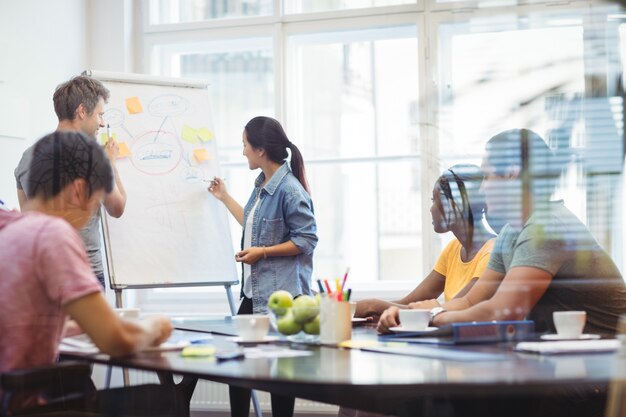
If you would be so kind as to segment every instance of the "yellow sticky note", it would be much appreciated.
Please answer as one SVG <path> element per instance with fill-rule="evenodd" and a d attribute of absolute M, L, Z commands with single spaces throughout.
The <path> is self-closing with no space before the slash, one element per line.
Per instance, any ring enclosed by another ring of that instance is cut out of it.
<path fill-rule="evenodd" d="M 195 158 L 198 162 L 202 163 L 210 159 L 211 159 L 211 157 L 208 153 L 206 149 L 200 148 L 202 149 L 194 149 L 193 153 Z"/>
<path fill-rule="evenodd" d="M 197 130 L 185 124 L 183 127 L 181 134 L 181 138 L 187 142 L 194 144 L 198 144 L 199 143 Z"/>
<path fill-rule="evenodd" d="M 120 142 L 118 143 L 119 151 L 118 158 L 123 158 L 127 157 L 131 155 L 131 152 L 129 148 L 125 142 Z"/>
<path fill-rule="evenodd" d="M 352 340 L 347 340 L 339 343 L 338 345 L 339 347 L 355 349 L 380 346 L 379 342 L 375 340 L 354 340 L 350 339 Z"/>
<path fill-rule="evenodd" d="M 135 114 L 143 112 L 143 108 L 139 99 L 139 98 L 135 96 L 136 97 L 127 98 L 125 101 L 127 109 L 130 115 L 131 114 Z"/>
<path fill-rule="evenodd" d="M 181 352 L 181 356 L 186 357 L 202 357 L 211 356 L 215 354 L 216 349 L 212 346 L 186 346 Z"/>
<path fill-rule="evenodd" d="M 205 127 L 204 127 L 197 129 L 197 134 L 200 139 L 204 142 L 206 142 L 213 139 L 214 135 L 212 131 Z"/>
<path fill-rule="evenodd" d="M 100 132 L 100 142 L 103 146 L 108 141 L 108 137 L 106 132 L 102 132 L 101 134 Z M 114 139 L 112 140 L 117 140 L 117 135 L 118 134 L 114 133 L 110 136 Z"/>

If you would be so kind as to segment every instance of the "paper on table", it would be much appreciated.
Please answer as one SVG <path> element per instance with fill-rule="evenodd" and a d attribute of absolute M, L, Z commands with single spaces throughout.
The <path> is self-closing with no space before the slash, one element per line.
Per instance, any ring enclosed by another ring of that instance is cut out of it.
<path fill-rule="evenodd" d="M 101 352 L 99 350 L 95 345 L 86 335 L 82 335 L 74 337 L 63 338 L 58 348 L 60 352 L 93 354 Z M 158 346 L 153 346 L 143 349 L 144 352 L 179 350 L 191 344 L 191 340 L 169 340 Z"/>
<path fill-rule="evenodd" d="M 60 344 L 59 349 L 60 352 L 68 352 L 91 353 L 98 353 L 99 349 L 89 340 L 81 336 L 75 337 L 68 337 L 63 339 Z"/>
<path fill-rule="evenodd" d="M 433 347 L 406 343 L 400 343 L 390 342 L 383 346 L 362 347 L 362 350 L 367 351 L 428 358 L 435 359 L 458 361 L 473 361 L 471 362 L 506 360 L 507 356 L 503 354 L 463 350 L 454 348 Z"/>
<path fill-rule="evenodd" d="M 267 345 L 264 347 L 252 347 L 243 349 L 246 359 L 269 358 L 279 358 L 292 357 L 309 356 L 314 353 L 309 351 L 303 350 L 293 350 L 286 347 L 281 347 L 273 345 Z"/>
<path fill-rule="evenodd" d="M 605 339 L 603 340 L 557 341 L 549 342 L 521 342 L 517 344 L 515 350 L 543 354 L 562 354 L 573 353 L 596 352 L 609 352 L 617 350 L 620 346 L 620 341 L 615 339 Z"/>

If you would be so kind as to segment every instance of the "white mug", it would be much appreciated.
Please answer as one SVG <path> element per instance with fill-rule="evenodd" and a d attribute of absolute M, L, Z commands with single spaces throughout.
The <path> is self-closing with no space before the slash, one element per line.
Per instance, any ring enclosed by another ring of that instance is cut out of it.
<path fill-rule="evenodd" d="M 357 302 L 355 301 L 351 301 L 349 302 L 350 306 L 350 313 L 352 318 L 354 318 L 356 312 L 357 306 Z"/>
<path fill-rule="evenodd" d="M 586 320 L 586 311 L 555 311 L 553 314 L 553 320 L 558 336 L 565 338 L 579 338 L 582 334 Z"/>
<path fill-rule="evenodd" d="M 421 331 L 426 329 L 430 321 L 430 310 L 426 309 L 400 309 L 399 312 L 400 323 L 403 330 L 416 331 Z"/>
<path fill-rule="evenodd" d="M 239 335 L 242 341 L 261 341 L 267 336 L 270 325 L 270 319 L 269 315 L 253 314 L 249 315 L 245 314 L 235 316 L 234 318 Z"/>

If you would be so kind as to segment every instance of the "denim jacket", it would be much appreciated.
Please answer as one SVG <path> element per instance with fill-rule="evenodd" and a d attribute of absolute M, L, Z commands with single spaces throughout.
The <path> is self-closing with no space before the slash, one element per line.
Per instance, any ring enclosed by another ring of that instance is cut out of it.
<path fill-rule="evenodd" d="M 244 209 L 244 226 L 258 195 L 260 200 L 253 218 L 251 247 L 273 246 L 291 240 L 302 252 L 295 256 L 268 257 L 267 259 L 261 259 L 251 266 L 251 279 L 253 310 L 254 314 L 267 312 L 267 301 L 272 292 L 280 289 L 288 291 L 294 296 L 311 293 L 312 257 L 318 240 L 312 200 L 298 180 L 292 173 L 286 161 L 274 174 L 264 187 L 260 188 L 266 176 L 262 173 L 255 180 L 255 187 Z"/>

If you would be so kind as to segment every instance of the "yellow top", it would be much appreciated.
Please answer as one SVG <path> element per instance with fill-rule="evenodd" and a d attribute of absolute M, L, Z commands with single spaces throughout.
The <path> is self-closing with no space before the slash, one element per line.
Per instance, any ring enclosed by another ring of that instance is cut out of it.
<path fill-rule="evenodd" d="M 471 261 L 465 263 L 461 259 L 461 252 L 462 246 L 459 240 L 454 238 L 445 248 L 440 255 L 434 267 L 435 271 L 445 276 L 444 297 L 445 301 L 451 300 L 474 278 L 479 278 L 482 273 L 487 267 L 492 249 L 496 238 L 489 239 L 481 248 Z"/>

